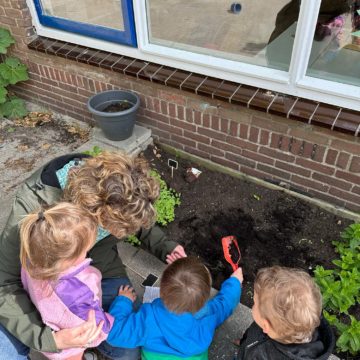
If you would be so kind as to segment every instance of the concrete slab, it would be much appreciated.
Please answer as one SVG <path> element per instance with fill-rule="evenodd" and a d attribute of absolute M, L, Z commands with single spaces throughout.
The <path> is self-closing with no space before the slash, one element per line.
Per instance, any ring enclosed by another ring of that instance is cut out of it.
<path fill-rule="evenodd" d="M 129 139 L 122 141 L 113 141 L 106 138 L 100 128 L 95 127 L 92 131 L 91 137 L 90 141 L 82 145 L 78 150 L 81 151 L 91 150 L 94 146 L 98 146 L 103 149 L 111 151 L 123 151 L 128 154 L 135 156 L 146 149 L 148 145 L 152 144 L 153 140 L 151 136 L 151 130 L 141 126 L 135 124 L 133 135 Z"/>

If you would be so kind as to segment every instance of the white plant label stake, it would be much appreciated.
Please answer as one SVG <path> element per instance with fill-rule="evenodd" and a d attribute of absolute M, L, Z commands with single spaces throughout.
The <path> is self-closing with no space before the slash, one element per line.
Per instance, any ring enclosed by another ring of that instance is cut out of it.
<path fill-rule="evenodd" d="M 171 169 L 171 178 L 173 178 L 173 175 L 174 169 L 178 169 L 178 163 L 177 161 L 172 159 L 168 159 L 168 165 Z"/>

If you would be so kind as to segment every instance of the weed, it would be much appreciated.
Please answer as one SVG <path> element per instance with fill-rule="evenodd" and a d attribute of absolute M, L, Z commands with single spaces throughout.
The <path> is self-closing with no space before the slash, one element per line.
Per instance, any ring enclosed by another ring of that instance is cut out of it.
<path fill-rule="evenodd" d="M 22 64 L 18 58 L 14 57 L 3 57 L 3 61 L 0 65 L 0 116 L 11 118 L 24 117 L 27 113 L 24 101 L 17 97 L 9 94 L 6 87 L 18 83 L 18 82 L 28 80 L 27 65 Z M 9 46 L 15 43 L 14 39 L 11 35 L 9 31 L 3 28 L 0 28 L 0 54 L 6 54 Z"/>

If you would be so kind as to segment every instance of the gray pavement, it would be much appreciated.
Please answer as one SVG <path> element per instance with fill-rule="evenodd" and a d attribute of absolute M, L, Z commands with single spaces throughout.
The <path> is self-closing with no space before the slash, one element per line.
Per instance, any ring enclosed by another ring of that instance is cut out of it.
<path fill-rule="evenodd" d="M 209 360 L 222 359 L 227 359 L 232 360 L 236 351 L 236 347 L 232 343 L 233 340 L 241 336 L 252 320 L 251 314 L 251 310 L 241 304 L 239 304 L 233 315 L 218 329 L 209 353 Z M 118 246 L 119 254 L 123 261 L 127 269 L 128 274 L 138 295 L 142 297 L 144 288 L 142 288 L 141 283 L 150 272 L 160 277 L 166 265 L 150 254 L 141 249 L 126 243 L 122 242 Z M 104 149 L 115 150 L 120 148 L 129 153 L 136 154 L 145 149 L 148 144 L 152 142 L 150 130 L 145 129 L 137 126 L 132 141 L 122 142 L 112 142 L 104 138 L 98 129 L 94 130 L 89 141 L 79 147 L 76 151 L 83 151 L 92 149 L 94 145 Z M 0 195 L 2 199 L 2 210 L 0 216 L 0 230 L 2 230 L 11 208 L 14 194 L 19 186 L 19 182 L 11 190 L 11 192 L 5 192 L 0 189 Z M 68 149 L 64 146 L 58 148 L 56 152 L 51 153 L 51 158 L 65 153 Z M 30 359 L 35 360 L 45 359 L 40 354 L 32 353 Z M 35 169 L 30 169 L 22 173 L 22 178 L 28 177 Z M 37 152 L 30 149 L 28 155 L 37 158 L 39 157 Z M 37 167 L 49 160 L 44 156 L 37 164 Z M 6 153 L 8 144 L 1 148 L 2 156 Z M 51 140 L 45 138 L 52 135 L 43 132 L 44 141 Z M 0 173 L 1 182 L 5 176 L 4 171 Z M 335 357 L 331 357 L 332 360 L 338 359 Z M 212 294 L 217 293 L 214 289 Z"/>

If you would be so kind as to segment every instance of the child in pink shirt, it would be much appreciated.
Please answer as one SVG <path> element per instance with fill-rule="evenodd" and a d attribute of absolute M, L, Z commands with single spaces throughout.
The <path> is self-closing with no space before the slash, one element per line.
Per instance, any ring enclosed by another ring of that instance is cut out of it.
<path fill-rule="evenodd" d="M 102 310 L 101 297 L 101 273 L 95 268 L 90 265 L 91 259 L 86 259 L 86 254 L 94 244 L 97 233 L 97 224 L 81 209 L 77 206 L 69 203 L 60 203 L 49 209 L 27 215 L 20 227 L 21 245 L 20 257 L 22 265 L 21 277 L 24 287 L 27 291 L 32 301 L 39 311 L 45 324 L 52 328 L 55 332 L 61 329 L 75 327 L 86 321 L 90 310 L 94 310 L 97 324 L 103 323 L 102 331 L 99 337 L 87 345 L 94 348 L 107 338 L 113 322 L 113 318 Z M 84 348 L 65 349 L 59 353 L 43 353 L 50 359 L 64 359 L 73 360 L 82 359 Z"/>

